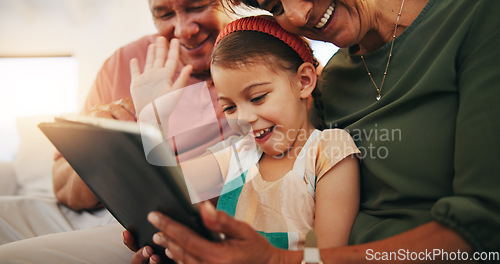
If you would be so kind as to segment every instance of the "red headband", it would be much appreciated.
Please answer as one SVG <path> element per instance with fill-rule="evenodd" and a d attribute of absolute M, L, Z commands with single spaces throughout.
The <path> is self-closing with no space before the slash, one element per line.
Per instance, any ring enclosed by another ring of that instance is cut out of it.
<path fill-rule="evenodd" d="M 241 18 L 230 23 L 220 32 L 215 43 L 215 46 L 224 37 L 236 31 L 255 31 L 269 34 L 281 40 L 291 47 L 301 58 L 305 62 L 314 63 L 313 55 L 311 50 L 305 41 L 300 37 L 285 30 L 274 20 L 260 16 L 253 16 L 251 17 L 247 17 Z"/>

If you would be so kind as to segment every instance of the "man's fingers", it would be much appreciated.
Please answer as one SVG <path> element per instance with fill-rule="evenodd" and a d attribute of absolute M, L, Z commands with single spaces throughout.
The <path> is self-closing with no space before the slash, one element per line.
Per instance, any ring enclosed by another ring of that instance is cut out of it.
<path fill-rule="evenodd" d="M 140 76 L 141 73 L 140 70 L 137 58 L 133 58 L 130 62 L 130 67 L 131 79 L 133 80 Z"/>
<path fill-rule="evenodd" d="M 117 101 L 117 103 L 123 107 L 126 110 L 133 116 L 135 117 L 136 114 L 134 105 L 133 101 L 131 97 L 126 97 L 128 98 L 123 98 Z"/>
<path fill-rule="evenodd" d="M 88 116 L 92 117 L 103 118 L 114 119 L 114 118 L 110 112 L 109 111 L 109 110 L 101 108 L 101 106 L 97 107 L 95 107 L 87 113 L 85 114 Z"/>
<path fill-rule="evenodd" d="M 123 105 L 117 104 L 111 104 L 110 107 L 110 113 L 113 117 L 114 119 L 128 121 L 135 121 L 135 116 L 122 106 Z"/>
<path fill-rule="evenodd" d="M 192 66 L 190 65 L 185 65 L 182 70 L 178 77 L 175 81 L 172 87 L 172 90 L 175 90 L 186 87 L 190 77 L 192 70 Z"/>
<path fill-rule="evenodd" d="M 122 105 L 117 102 L 106 105 L 100 105 L 95 107 L 86 114 L 87 115 L 93 117 L 113 119 L 128 121 L 136 121 L 135 114 L 135 110 L 130 109 L 126 109 L 125 107 L 130 108 L 127 102 L 123 103 L 127 106 Z"/>
<path fill-rule="evenodd" d="M 173 38 L 170 42 L 170 46 L 168 52 L 168 57 L 166 61 L 164 66 L 168 73 L 166 77 L 170 80 L 172 80 L 174 76 L 179 60 L 179 47 L 180 45 L 178 40 Z"/>
<path fill-rule="evenodd" d="M 153 43 L 148 46 L 146 58 L 144 69 L 144 71 L 148 71 L 152 69 L 155 57 L 155 53 L 156 45 Z"/>
<path fill-rule="evenodd" d="M 166 55 L 166 48 L 167 42 L 165 37 L 159 36 L 161 37 L 157 37 L 155 45 L 156 45 L 155 52 L 155 58 L 153 64 L 153 68 L 158 68 L 163 67 L 164 63 L 165 65 Z"/>

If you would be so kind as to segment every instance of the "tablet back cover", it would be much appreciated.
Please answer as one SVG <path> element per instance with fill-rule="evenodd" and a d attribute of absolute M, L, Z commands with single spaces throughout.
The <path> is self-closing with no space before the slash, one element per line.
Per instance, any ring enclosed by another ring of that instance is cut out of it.
<path fill-rule="evenodd" d="M 209 239 L 215 238 L 204 226 L 196 209 L 190 202 L 181 173 L 178 167 L 155 166 L 150 164 L 145 157 L 140 134 L 127 131 L 123 131 L 75 122 L 56 122 L 52 123 L 42 123 L 38 126 L 60 152 L 102 203 L 124 227 L 132 232 L 139 246 L 150 245 L 164 257 L 163 249 L 152 242 L 152 235 L 159 231 L 147 221 L 147 214 L 152 210 L 160 211 L 177 221 L 183 223 L 201 235 Z M 155 155 L 167 158 L 175 158 L 167 153 L 162 153 L 163 148 L 158 148 Z"/>

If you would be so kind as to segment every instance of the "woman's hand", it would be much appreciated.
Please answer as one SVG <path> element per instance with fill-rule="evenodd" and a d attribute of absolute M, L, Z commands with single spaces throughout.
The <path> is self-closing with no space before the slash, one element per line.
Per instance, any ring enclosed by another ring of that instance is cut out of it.
<path fill-rule="evenodd" d="M 255 231 L 247 224 L 243 222 L 235 220 L 225 213 L 218 211 L 208 202 L 204 202 L 200 207 L 200 211 L 203 221 L 207 228 L 215 232 L 224 234 L 224 239 L 219 242 L 212 242 L 205 239 L 196 234 L 188 228 L 176 222 L 164 215 L 158 212 L 151 212 L 148 216 L 148 220 L 161 231 L 153 235 L 153 241 L 157 244 L 167 248 L 166 254 L 178 263 L 188 264 L 203 263 L 279 263 L 280 254 L 285 252 L 274 247 L 262 236 Z"/>
<path fill-rule="evenodd" d="M 137 59 L 130 60 L 131 84 L 131 94 L 138 114 L 146 106 L 158 98 L 166 94 L 184 87 L 187 85 L 192 69 L 190 65 L 185 65 L 179 73 L 176 71 L 180 64 L 179 57 L 179 41 L 175 39 L 170 40 L 170 48 L 167 50 L 167 42 L 165 37 L 161 36 L 157 38 L 155 43 L 151 44 L 148 48 L 144 70 L 141 74 Z"/>

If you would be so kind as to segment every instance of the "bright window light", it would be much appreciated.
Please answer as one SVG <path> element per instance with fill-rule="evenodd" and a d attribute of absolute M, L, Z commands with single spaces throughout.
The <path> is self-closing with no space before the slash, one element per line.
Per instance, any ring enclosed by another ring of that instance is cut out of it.
<path fill-rule="evenodd" d="M 71 57 L 24 57 L 22 58 L 0 58 L 0 110 L 2 114 L 0 118 L 0 161 L 11 161 L 14 157 L 19 144 L 19 140 L 16 127 L 16 118 L 23 116 L 48 115 L 57 114 L 64 112 L 76 112 L 77 108 L 77 63 L 75 59 Z"/>
<path fill-rule="evenodd" d="M 314 55 L 321 65 L 325 66 L 332 56 L 340 49 L 331 43 L 313 40 L 309 40 L 310 45 Z"/>

